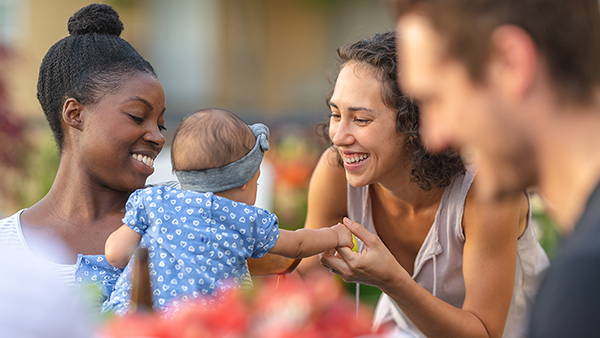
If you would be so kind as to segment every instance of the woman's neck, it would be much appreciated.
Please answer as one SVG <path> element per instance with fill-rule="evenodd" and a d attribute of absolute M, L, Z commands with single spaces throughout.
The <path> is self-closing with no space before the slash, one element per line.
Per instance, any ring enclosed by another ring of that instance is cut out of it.
<path fill-rule="evenodd" d="M 422 190 L 417 183 L 406 180 L 403 180 L 397 184 L 391 184 L 385 185 L 381 183 L 376 183 L 372 185 L 373 190 L 380 198 L 380 200 L 393 205 L 397 208 L 401 209 L 410 214 L 418 213 L 421 210 L 428 209 L 432 207 L 438 208 L 437 207 L 446 188 L 434 188 L 429 191 Z"/>
<path fill-rule="evenodd" d="M 68 166 L 60 165 L 55 180 L 48 194 L 37 203 L 30 208 L 30 214 L 34 212 L 38 214 L 50 216 L 50 219 L 67 219 L 71 221 L 76 220 L 82 224 L 94 223 L 94 221 L 112 214 L 124 212 L 127 199 L 131 192 L 125 191 L 119 191 L 93 184 L 87 176 L 80 170 L 69 170 L 65 168 Z"/>
<path fill-rule="evenodd" d="M 25 239 L 33 252 L 39 251 L 31 243 L 43 243 L 48 240 L 59 239 L 71 253 L 94 254 L 103 254 L 105 241 L 111 233 L 121 226 L 125 210 L 125 205 L 130 192 L 118 191 L 92 184 L 84 177 L 85 173 L 81 170 L 68 171 L 64 166 L 60 166 L 56 178 L 48 194 L 37 203 L 21 214 L 21 226 Z M 77 255 L 73 255 L 66 261 L 57 261 L 57 263 L 73 264 Z"/>

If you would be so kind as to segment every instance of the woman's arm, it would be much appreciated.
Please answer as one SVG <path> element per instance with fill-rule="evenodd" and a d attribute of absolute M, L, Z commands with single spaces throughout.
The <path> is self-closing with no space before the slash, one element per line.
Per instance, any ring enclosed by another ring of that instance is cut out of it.
<path fill-rule="evenodd" d="M 138 246 L 141 239 L 141 235 L 133 230 L 128 225 L 122 225 L 119 229 L 115 230 L 108 238 L 105 245 L 105 255 L 108 262 L 113 266 L 119 268 L 123 268 L 127 265 L 133 254 L 133 253 Z"/>
<path fill-rule="evenodd" d="M 331 226 L 342 221 L 343 217 L 347 216 L 347 184 L 344 168 L 339 165 L 337 152 L 332 148 L 328 148 L 321 156 L 312 174 L 309 185 L 308 191 L 307 214 L 304 228 L 309 229 L 318 229 Z M 317 257 L 310 257 L 303 260 L 297 269 L 302 273 L 321 266 Z"/>
<path fill-rule="evenodd" d="M 326 252 L 322 256 L 322 264 L 332 268 L 346 281 L 359 282 L 376 286 L 391 297 L 414 324 L 420 330 L 427 336 L 436 337 L 501 337 L 512 297 L 515 271 L 517 239 L 520 221 L 527 212 L 527 203 L 524 193 L 494 204 L 480 200 L 470 191 L 466 202 L 463 223 L 466 238 L 463 259 L 463 273 L 466 291 L 465 299 L 462 309 L 457 308 L 434 296 L 415 282 L 396 260 L 380 239 L 358 224 L 348 220 L 344 220 L 350 231 L 365 242 L 366 248 L 362 253 L 357 253 L 345 248 L 338 249 L 339 257 Z"/>

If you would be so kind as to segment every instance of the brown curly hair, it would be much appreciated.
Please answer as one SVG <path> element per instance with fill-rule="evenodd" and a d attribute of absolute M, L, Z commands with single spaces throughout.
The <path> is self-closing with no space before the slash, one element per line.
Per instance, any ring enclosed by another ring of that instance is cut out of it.
<path fill-rule="evenodd" d="M 402 93 L 399 87 L 397 79 L 398 70 L 396 58 L 396 43 L 395 32 L 377 33 L 371 38 L 344 45 L 337 50 L 339 58 L 339 69 L 349 62 L 353 61 L 368 66 L 374 70 L 373 74 L 382 84 L 382 99 L 385 105 L 397 113 L 396 123 L 397 131 L 408 136 L 402 151 L 411 152 L 410 162 L 411 168 L 411 181 L 417 183 L 423 190 L 428 191 L 435 187 L 445 187 L 449 185 L 454 177 L 465 172 L 465 166 L 459 155 L 451 149 L 439 154 L 432 154 L 426 151 L 420 139 L 419 124 L 419 107 L 413 100 Z M 317 127 L 330 144 L 332 144 L 328 131 L 329 127 L 329 119 Z M 333 93 L 333 88 L 326 99 L 328 103 Z M 336 87 L 334 79 L 332 88 Z"/>

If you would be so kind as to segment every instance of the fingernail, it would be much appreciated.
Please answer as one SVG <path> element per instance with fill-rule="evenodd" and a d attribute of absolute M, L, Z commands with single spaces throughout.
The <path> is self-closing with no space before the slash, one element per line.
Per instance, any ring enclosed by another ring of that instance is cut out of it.
<path fill-rule="evenodd" d="M 352 222 L 349 218 L 345 217 L 344 217 L 343 221 L 345 225 L 350 225 Z"/>

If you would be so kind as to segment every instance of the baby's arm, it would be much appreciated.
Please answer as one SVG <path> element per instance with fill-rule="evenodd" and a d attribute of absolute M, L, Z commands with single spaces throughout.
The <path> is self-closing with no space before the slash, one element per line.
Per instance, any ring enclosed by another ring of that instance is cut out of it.
<path fill-rule="evenodd" d="M 124 268 L 128 263 L 135 250 L 138 246 L 141 239 L 141 235 L 133 230 L 128 225 L 123 225 L 111 234 L 107 240 L 105 246 L 105 255 L 108 262 L 113 266 L 119 268 Z"/>
<path fill-rule="evenodd" d="M 281 229 L 278 240 L 269 252 L 291 258 L 302 258 L 318 254 L 325 251 L 344 246 L 345 247 L 353 248 L 352 236 L 348 229 L 343 225 L 338 223 L 337 225 L 319 229 L 308 229 L 304 228 L 292 231 Z"/>

